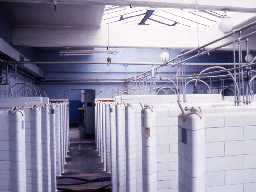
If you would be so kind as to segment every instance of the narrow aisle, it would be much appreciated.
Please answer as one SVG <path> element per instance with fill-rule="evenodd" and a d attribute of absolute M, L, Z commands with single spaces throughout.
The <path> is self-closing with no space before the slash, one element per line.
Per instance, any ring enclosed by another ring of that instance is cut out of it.
<path fill-rule="evenodd" d="M 65 167 L 65 172 L 62 176 L 58 178 L 58 189 L 63 192 L 70 191 L 74 192 L 79 191 L 87 192 L 110 191 L 111 185 L 111 175 L 107 174 L 102 171 L 102 164 L 100 163 L 100 159 L 96 152 L 96 148 L 94 140 L 90 139 L 80 139 L 79 128 L 70 128 L 70 150 L 69 154 L 70 158 L 69 158 Z"/>

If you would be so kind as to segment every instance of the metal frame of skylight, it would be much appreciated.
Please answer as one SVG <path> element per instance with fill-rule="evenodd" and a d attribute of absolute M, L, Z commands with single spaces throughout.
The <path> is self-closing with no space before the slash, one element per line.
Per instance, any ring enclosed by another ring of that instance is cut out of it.
<path fill-rule="evenodd" d="M 193 20 L 185 17 L 183 16 L 178 15 L 171 12 L 170 13 L 171 10 L 170 9 L 166 10 L 167 9 L 162 9 L 160 10 L 168 14 L 172 15 L 176 17 L 178 17 L 191 22 L 195 24 L 197 24 L 205 27 L 209 27 L 209 25 L 204 24 Z"/>
<path fill-rule="evenodd" d="M 193 11 L 189 11 L 187 12 L 198 17 L 201 17 L 202 18 L 216 23 L 217 21 L 208 17 L 201 15 Z"/>
<path fill-rule="evenodd" d="M 104 11 L 104 16 L 105 16 L 118 13 L 119 12 L 125 11 L 128 9 L 125 7 L 119 7 L 118 9 L 117 7 L 115 11 Z"/>
<path fill-rule="evenodd" d="M 130 12 L 128 12 L 121 14 L 120 14 L 113 16 L 105 18 L 103 16 L 103 20 L 105 21 L 110 19 L 119 18 L 122 16 L 124 16 L 136 13 L 141 12 L 146 12 L 146 10 L 144 9 L 138 9 Z"/>
<path fill-rule="evenodd" d="M 223 18 L 227 17 L 225 16 L 227 15 L 223 15 L 215 11 L 207 10 L 201 10 L 201 12 L 203 12 L 207 14 L 211 15 L 220 19 Z"/>
<path fill-rule="evenodd" d="M 115 20 L 107 23 L 105 24 L 110 24 L 124 21 L 129 19 L 138 17 L 143 16 L 144 16 L 146 12 L 145 13 L 141 13 L 139 14 L 126 17 L 125 17 L 121 19 L 121 18 L 120 16 L 119 20 Z"/>
<path fill-rule="evenodd" d="M 160 24 L 165 25 L 171 27 L 172 27 L 178 24 L 177 22 L 172 23 L 174 24 L 170 24 L 157 20 L 152 18 L 148 18 L 148 20 L 150 20 Z"/>
<path fill-rule="evenodd" d="M 109 5 L 105 6 L 105 7 L 104 11 L 107 12 L 105 11 L 109 11 L 120 8 L 122 6 Z"/>
<path fill-rule="evenodd" d="M 190 28 L 192 27 L 188 25 L 177 21 L 163 16 L 153 13 L 155 14 L 152 15 L 166 20 L 173 22 L 177 22 L 176 23 Z"/>

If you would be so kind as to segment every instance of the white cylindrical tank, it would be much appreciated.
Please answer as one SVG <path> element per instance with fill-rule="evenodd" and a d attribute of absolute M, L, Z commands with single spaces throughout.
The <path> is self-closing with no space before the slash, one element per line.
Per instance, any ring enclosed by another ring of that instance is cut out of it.
<path fill-rule="evenodd" d="M 116 115 L 116 106 L 113 102 L 113 104 L 111 104 L 111 110 L 110 108 L 111 114 L 110 112 L 111 117 L 110 122 L 111 120 L 111 163 L 112 187 L 112 192 L 118 192 L 118 186 L 119 180 L 117 166 L 117 140 Z"/>
<path fill-rule="evenodd" d="M 143 165 L 143 187 L 144 191 L 150 192 L 154 192 L 157 191 L 157 173 L 156 152 L 156 136 L 155 132 L 156 132 L 154 125 L 154 114 L 151 109 L 145 108 L 143 111 L 143 133 L 142 137 L 143 145 L 143 153 L 142 157 Z"/>
<path fill-rule="evenodd" d="M 61 167 L 62 169 L 61 162 L 62 164 L 61 159 L 61 134 L 60 125 L 61 127 L 60 120 L 60 106 L 59 104 L 55 104 L 55 129 L 56 127 L 55 132 L 55 136 L 56 152 L 56 176 L 61 176 L 62 172 Z"/>
<path fill-rule="evenodd" d="M 42 179 L 43 181 L 42 172 L 42 143 L 41 116 L 41 108 L 35 106 L 35 107 L 27 109 L 25 109 L 25 113 L 26 117 L 25 121 L 26 127 L 26 151 L 27 173 L 27 187 L 28 187 L 27 191 L 31 192 L 35 191 L 42 192 Z"/>
<path fill-rule="evenodd" d="M 101 156 L 102 154 L 102 128 L 103 124 L 102 126 L 103 122 L 103 112 L 102 103 L 100 103 L 99 108 L 99 115 L 100 113 L 99 118 L 99 141 L 98 139 L 99 143 L 99 153 L 101 160 L 102 163 L 103 161 L 103 157 Z"/>
<path fill-rule="evenodd" d="M 106 107 L 105 103 L 102 103 L 102 111 L 103 109 L 102 114 L 103 114 L 102 123 L 102 153 L 101 153 L 103 165 L 103 170 L 106 171 Z"/>
<path fill-rule="evenodd" d="M 206 192 L 206 186 L 205 179 L 206 181 L 205 172 L 206 171 L 205 164 L 205 133 L 204 124 L 202 116 L 199 112 L 195 111 L 188 111 L 188 112 L 179 116 L 179 136 L 180 140 L 179 145 L 179 180 L 180 184 L 179 187 L 179 191 L 184 192 Z"/>
<path fill-rule="evenodd" d="M 0 138 L 0 152 L 1 150 L 0 157 L 0 192 L 20 192 L 27 191 L 26 180 L 26 167 L 25 144 L 25 121 L 24 123 L 25 118 L 24 111 L 20 110 L 16 110 L 0 109 L 0 118 L 1 124 L 0 129 L 1 133 Z"/>
<path fill-rule="evenodd" d="M 95 116 L 95 136 L 94 139 L 95 137 L 96 151 L 98 151 L 97 140 L 97 117 L 98 119 L 97 112 L 97 101 L 95 101 L 95 107 L 94 105 L 95 109 L 94 108 Z"/>
<path fill-rule="evenodd" d="M 51 104 L 50 107 L 49 115 L 50 121 L 50 145 L 51 163 L 51 179 L 52 177 L 51 184 L 51 192 L 56 192 L 56 158 L 56 117 L 55 104 Z"/>
<path fill-rule="evenodd" d="M 110 104 L 108 103 L 106 103 L 106 172 L 111 173 L 111 123 L 110 108 Z"/>
<path fill-rule="evenodd" d="M 52 174 L 51 173 L 51 169 L 52 165 L 51 164 L 55 162 L 53 160 L 52 162 L 51 151 L 51 141 L 50 118 L 50 109 L 49 104 L 47 104 L 42 107 L 42 135 L 43 153 L 43 192 L 51 192 L 52 185 L 51 183 L 55 178 L 56 177 L 51 178 Z"/>
<path fill-rule="evenodd" d="M 120 104 L 118 106 L 117 104 L 117 109 L 116 114 L 117 114 L 116 118 L 117 122 L 117 160 L 117 167 L 119 180 L 118 187 L 118 191 L 128 191 L 126 190 L 127 186 L 126 179 L 127 179 L 126 174 L 126 168 L 127 170 L 126 163 L 126 156 L 127 152 L 126 143 L 126 123 L 125 116 L 126 111 L 125 106 L 126 105 Z"/>

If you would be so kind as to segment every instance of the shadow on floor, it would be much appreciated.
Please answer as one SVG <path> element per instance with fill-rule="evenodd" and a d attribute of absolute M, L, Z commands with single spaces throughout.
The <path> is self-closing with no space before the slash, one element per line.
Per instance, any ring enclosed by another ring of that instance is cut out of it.
<path fill-rule="evenodd" d="M 65 192 L 92 192 L 111 191 L 111 178 L 110 174 L 108 174 L 102 171 L 103 166 L 98 155 L 97 156 L 96 148 L 94 140 L 90 139 L 79 139 L 79 129 L 72 128 L 70 131 L 70 141 L 71 141 L 69 154 L 70 158 L 65 166 L 65 172 L 62 176 L 58 178 L 58 190 Z"/>

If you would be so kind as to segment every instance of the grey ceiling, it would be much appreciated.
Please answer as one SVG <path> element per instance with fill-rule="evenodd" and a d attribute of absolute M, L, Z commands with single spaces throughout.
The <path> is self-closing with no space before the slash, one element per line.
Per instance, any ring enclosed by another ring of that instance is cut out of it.
<path fill-rule="evenodd" d="M 1 3 L 0 7 L 5 10 L 11 23 L 13 27 L 20 27 L 18 26 L 27 27 L 59 27 L 82 28 L 96 28 L 100 26 L 101 21 L 104 10 L 104 6 L 100 5 L 68 5 L 62 4 L 58 4 L 55 11 L 53 4 L 39 4 L 17 3 Z"/>

